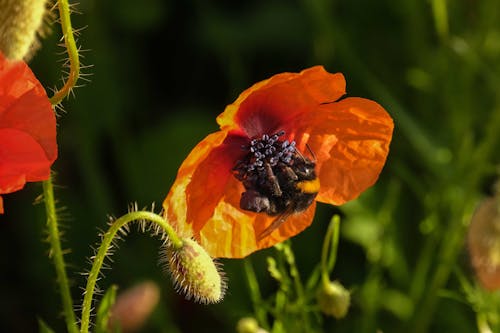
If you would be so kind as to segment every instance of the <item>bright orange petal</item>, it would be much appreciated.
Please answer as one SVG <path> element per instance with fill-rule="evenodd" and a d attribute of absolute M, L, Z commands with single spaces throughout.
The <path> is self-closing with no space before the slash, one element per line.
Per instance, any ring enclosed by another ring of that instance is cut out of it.
<path fill-rule="evenodd" d="M 239 207 L 239 199 L 243 188 L 240 182 L 232 178 L 226 187 L 225 197 L 220 201 L 215 210 L 213 216 L 209 219 L 196 237 L 200 243 L 208 252 L 212 257 L 242 258 L 255 251 L 270 247 L 289 238 L 294 236 L 302 231 L 311 224 L 314 216 L 315 208 L 315 204 L 311 205 L 307 210 L 298 214 L 291 215 L 280 227 L 267 237 L 257 242 L 258 237 L 278 216 L 272 217 L 263 213 L 257 213 L 241 210 Z"/>
<path fill-rule="evenodd" d="M 207 221 L 214 213 L 215 208 L 227 193 L 227 187 L 235 187 L 232 183 L 235 179 L 232 173 L 232 169 L 237 161 L 244 152 L 241 147 L 245 143 L 247 139 L 229 134 L 224 141 L 217 146 L 213 147 L 211 151 L 198 163 L 196 168 L 193 172 L 189 183 L 186 188 L 188 210 L 186 218 L 188 223 L 192 223 L 194 233 L 197 234 L 204 226 Z"/>
<path fill-rule="evenodd" d="M 3 203 L 3 199 L 0 195 L 0 214 L 3 214 L 4 212 Z"/>
<path fill-rule="evenodd" d="M 204 161 L 214 148 L 222 144 L 227 135 L 226 132 L 220 131 L 209 135 L 203 140 L 192 150 L 179 169 L 176 179 L 169 193 L 163 203 L 163 207 L 165 212 L 165 217 L 183 237 L 189 237 L 193 235 L 193 228 L 192 223 L 188 223 L 187 219 L 188 207 L 188 201 L 187 188 L 191 182 L 192 176 L 202 161 Z M 210 189 L 206 189 L 207 193 Z"/>
<path fill-rule="evenodd" d="M 322 66 L 315 66 L 298 73 L 284 73 L 276 75 L 267 80 L 259 82 L 243 92 L 233 104 L 228 105 L 223 113 L 217 117 L 217 121 L 223 130 L 242 130 L 250 138 L 264 134 L 269 134 L 281 129 L 282 125 L 300 114 L 314 110 L 320 103 L 333 102 L 345 94 L 345 79 L 341 73 L 333 74 L 326 72 Z"/>
<path fill-rule="evenodd" d="M 321 105 L 313 112 L 297 118 L 294 122 L 289 124 L 289 131 L 292 139 L 296 140 L 299 148 L 304 154 L 308 154 L 306 144 L 310 147 L 317 160 L 317 172 L 321 186 L 317 201 L 338 205 L 355 198 L 367 188 L 375 183 L 384 165 L 389 149 L 393 128 L 393 120 L 379 104 L 370 100 L 361 98 L 347 98 L 338 102 Z"/>

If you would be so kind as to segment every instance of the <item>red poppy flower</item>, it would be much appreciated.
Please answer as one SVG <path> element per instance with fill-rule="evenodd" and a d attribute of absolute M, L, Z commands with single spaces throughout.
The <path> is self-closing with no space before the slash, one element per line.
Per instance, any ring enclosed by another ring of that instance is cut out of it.
<path fill-rule="evenodd" d="M 6 194 L 22 189 L 26 182 L 40 181 L 48 179 L 50 172 L 50 167 L 57 156 L 56 131 L 56 121 L 53 109 L 44 89 L 26 64 L 21 61 L 9 61 L 0 53 L 0 194 Z M 3 213 L 3 203 L 0 195 L 0 213 Z"/>
<path fill-rule="evenodd" d="M 195 238 L 214 257 L 243 257 L 256 250 L 268 247 L 296 235 L 311 224 L 315 209 L 315 200 L 337 206 L 355 198 L 376 181 L 388 154 L 393 128 L 393 120 L 379 104 L 363 98 L 341 98 L 345 93 L 345 81 L 342 74 L 329 74 L 320 65 L 297 73 L 282 73 L 254 85 L 242 93 L 217 119 L 221 131 L 210 134 L 195 147 L 180 167 L 177 177 L 163 205 L 166 218 L 182 236 Z"/>

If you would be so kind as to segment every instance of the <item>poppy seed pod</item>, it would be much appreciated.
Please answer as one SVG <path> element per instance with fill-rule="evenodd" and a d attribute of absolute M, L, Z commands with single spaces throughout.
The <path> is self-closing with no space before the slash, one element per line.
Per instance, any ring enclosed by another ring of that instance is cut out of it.
<path fill-rule="evenodd" d="M 341 284 L 337 281 L 334 281 L 327 284 L 321 284 L 321 288 L 318 290 L 317 297 L 318 304 L 321 311 L 326 315 L 332 316 L 338 319 L 345 317 L 348 311 L 350 304 L 350 292 Z"/>
<path fill-rule="evenodd" d="M 46 9 L 46 0 L 0 0 L 0 49 L 8 59 L 17 60 L 25 59 L 34 45 L 37 41 L 37 32 L 42 24 Z"/>
<path fill-rule="evenodd" d="M 225 291 L 226 285 L 222 275 L 214 261 L 203 248 L 195 241 L 191 239 L 183 239 L 183 245 L 178 249 L 171 245 L 166 246 L 164 262 L 166 261 L 174 283 L 176 290 L 185 295 L 187 299 L 193 298 L 196 302 L 203 303 L 216 303 L 222 300 Z"/>
<path fill-rule="evenodd" d="M 481 202 L 473 216 L 469 228 L 467 237 L 470 260 L 479 281 L 484 288 L 492 291 L 500 289 L 500 197 L 497 193 L 496 197 L 491 197 L 486 199 Z"/>

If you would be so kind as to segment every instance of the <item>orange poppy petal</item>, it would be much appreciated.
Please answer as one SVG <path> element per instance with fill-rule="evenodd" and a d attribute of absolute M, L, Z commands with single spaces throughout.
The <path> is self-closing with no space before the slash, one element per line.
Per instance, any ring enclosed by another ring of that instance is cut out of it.
<path fill-rule="evenodd" d="M 215 209 L 211 218 L 207 220 L 205 224 L 196 237 L 200 243 L 212 257 L 240 258 L 244 257 L 255 251 L 270 247 L 291 237 L 299 233 L 311 224 L 314 216 L 315 208 L 315 204 L 311 205 L 307 210 L 298 214 L 293 214 L 276 230 L 267 237 L 257 242 L 258 237 L 278 216 L 272 216 L 262 213 L 255 213 L 239 209 L 239 199 L 243 188 L 240 182 L 233 178 L 228 181 L 225 190 L 225 195 L 219 202 Z"/>
<path fill-rule="evenodd" d="M 265 248 L 270 247 L 299 233 L 311 224 L 314 215 L 315 205 L 313 205 L 307 210 L 299 214 L 293 214 L 275 231 L 267 237 L 257 242 L 258 237 L 278 216 L 273 217 L 266 214 L 247 211 L 239 209 L 239 199 L 243 188 L 240 182 L 233 177 L 231 177 L 226 184 L 224 191 L 224 195 L 219 201 L 213 211 L 213 215 L 205 221 L 204 225 L 194 236 L 212 257 L 242 258 L 255 251 Z"/>
<path fill-rule="evenodd" d="M 0 214 L 3 214 L 4 212 L 3 203 L 3 199 L 0 195 Z"/>
<path fill-rule="evenodd" d="M 244 152 L 241 147 L 246 142 L 244 138 L 229 134 L 221 144 L 212 148 L 203 160 L 200 160 L 192 174 L 190 181 L 186 188 L 188 210 L 186 218 L 188 223 L 192 223 L 194 233 L 197 234 L 204 226 L 207 221 L 214 213 L 214 209 L 227 193 L 228 182 L 232 184 L 228 186 L 233 188 L 232 181 L 236 179 L 233 177 L 232 170 L 236 162 Z"/>
<path fill-rule="evenodd" d="M 375 102 L 367 99 L 353 97 L 342 100 L 338 102 L 320 105 L 314 112 L 297 118 L 293 123 L 288 124 L 291 138 L 296 140 L 298 147 L 304 154 L 308 154 L 306 144 L 310 147 L 317 161 L 317 172 L 320 182 L 320 191 L 317 197 L 317 201 L 335 205 L 339 205 L 355 198 L 367 188 L 375 183 L 384 165 L 389 149 L 393 128 L 393 120 L 383 108 Z"/>
<path fill-rule="evenodd" d="M 326 72 L 322 66 L 315 66 L 298 73 L 284 73 L 276 75 L 267 80 L 259 82 L 243 92 L 234 103 L 228 105 L 223 113 L 217 117 L 217 121 L 222 130 L 231 130 L 240 129 L 250 138 L 264 134 L 269 134 L 281 129 L 282 124 L 302 113 L 309 112 L 319 104 L 335 101 L 345 94 L 345 79 L 341 73 L 333 74 Z"/>
<path fill-rule="evenodd" d="M 166 218 L 183 237 L 189 237 L 193 235 L 192 224 L 187 223 L 187 214 L 188 208 L 187 203 L 188 199 L 187 194 L 187 188 L 191 182 L 192 176 L 202 161 L 204 161 L 214 148 L 222 144 L 227 135 L 226 132 L 220 131 L 209 135 L 204 139 L 192 150 L 179 169 L 176 179 L 169 193 L 163 203 Z M 208 193 L 208 188 L 204 190 Z"/>

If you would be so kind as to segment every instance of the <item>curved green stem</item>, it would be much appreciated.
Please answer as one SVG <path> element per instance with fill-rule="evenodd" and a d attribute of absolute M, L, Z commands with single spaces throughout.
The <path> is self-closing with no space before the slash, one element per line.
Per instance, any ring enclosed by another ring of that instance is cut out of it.
<path fill-rule="evenodd" d="M 322 248 L 321 263 L 321 270 L 322 284 L 326 287 L 330 281 L 329 276 L 329 272 L 334 268 L 336 261 L 339 238 L 339 232 L 340 218 L 338 215 L 334 215 L 328 227 L 324 240 Z"/>
<path fill-rule="evenodd" d="M 70 67 L 70 71 L 67 80 L 62 88 L 54 93 L 54 95 L 50 98 L 50 102 L 54 105 L 59 104 L 71 91 L 75 86 L 80 74 L 80 64 L 78 48 L 77 48 L 71 23 L 70 14 L 70 10 L 68 0 L 58 0 L 58 5 L 61 28 L 64 38 L 65 44 L 68 54 Z"/>
<path fill-rule="evenodd" d="M 81 329 L 81 333 L 86 333 L 89 331 L 90 315 L 92 307 L 92 302 L 96 284 L 100 271 L 109 248 L 115 236 L 121 227 L 131 222 L 138 220 L 147 220 L 156 224 L 164 230 L 168 236 L 170 242 L 174 248 L 178 249 L 182 247 L 183 243 L 172 228 L 163 217 L 154 213 L 145 211 L 138 211 L 129 213 L 114 221 L 107 232 L 103 236 L 102 241 L 97 254 L 95 256 L 91 270 L 88 276 L 82 308 Z"/>
<path fill-rule="evenodd" d="M 43 182 L 43 189 L 44 201 L 46 210 L 48 231 L 51 250 L 50 251 L 50 256 L 54 263 L 58 282 L 61 294 L 61 298 L 68 332 L 73 333 L 77 333 L 78 329 L 75 316 L 73 309 L 73 303 L 70 291 L 69 284 L 65 268 L 65 264 L 61 247 L 61 243 L 55 206 L 52 178 L 50 178 Z"/>

